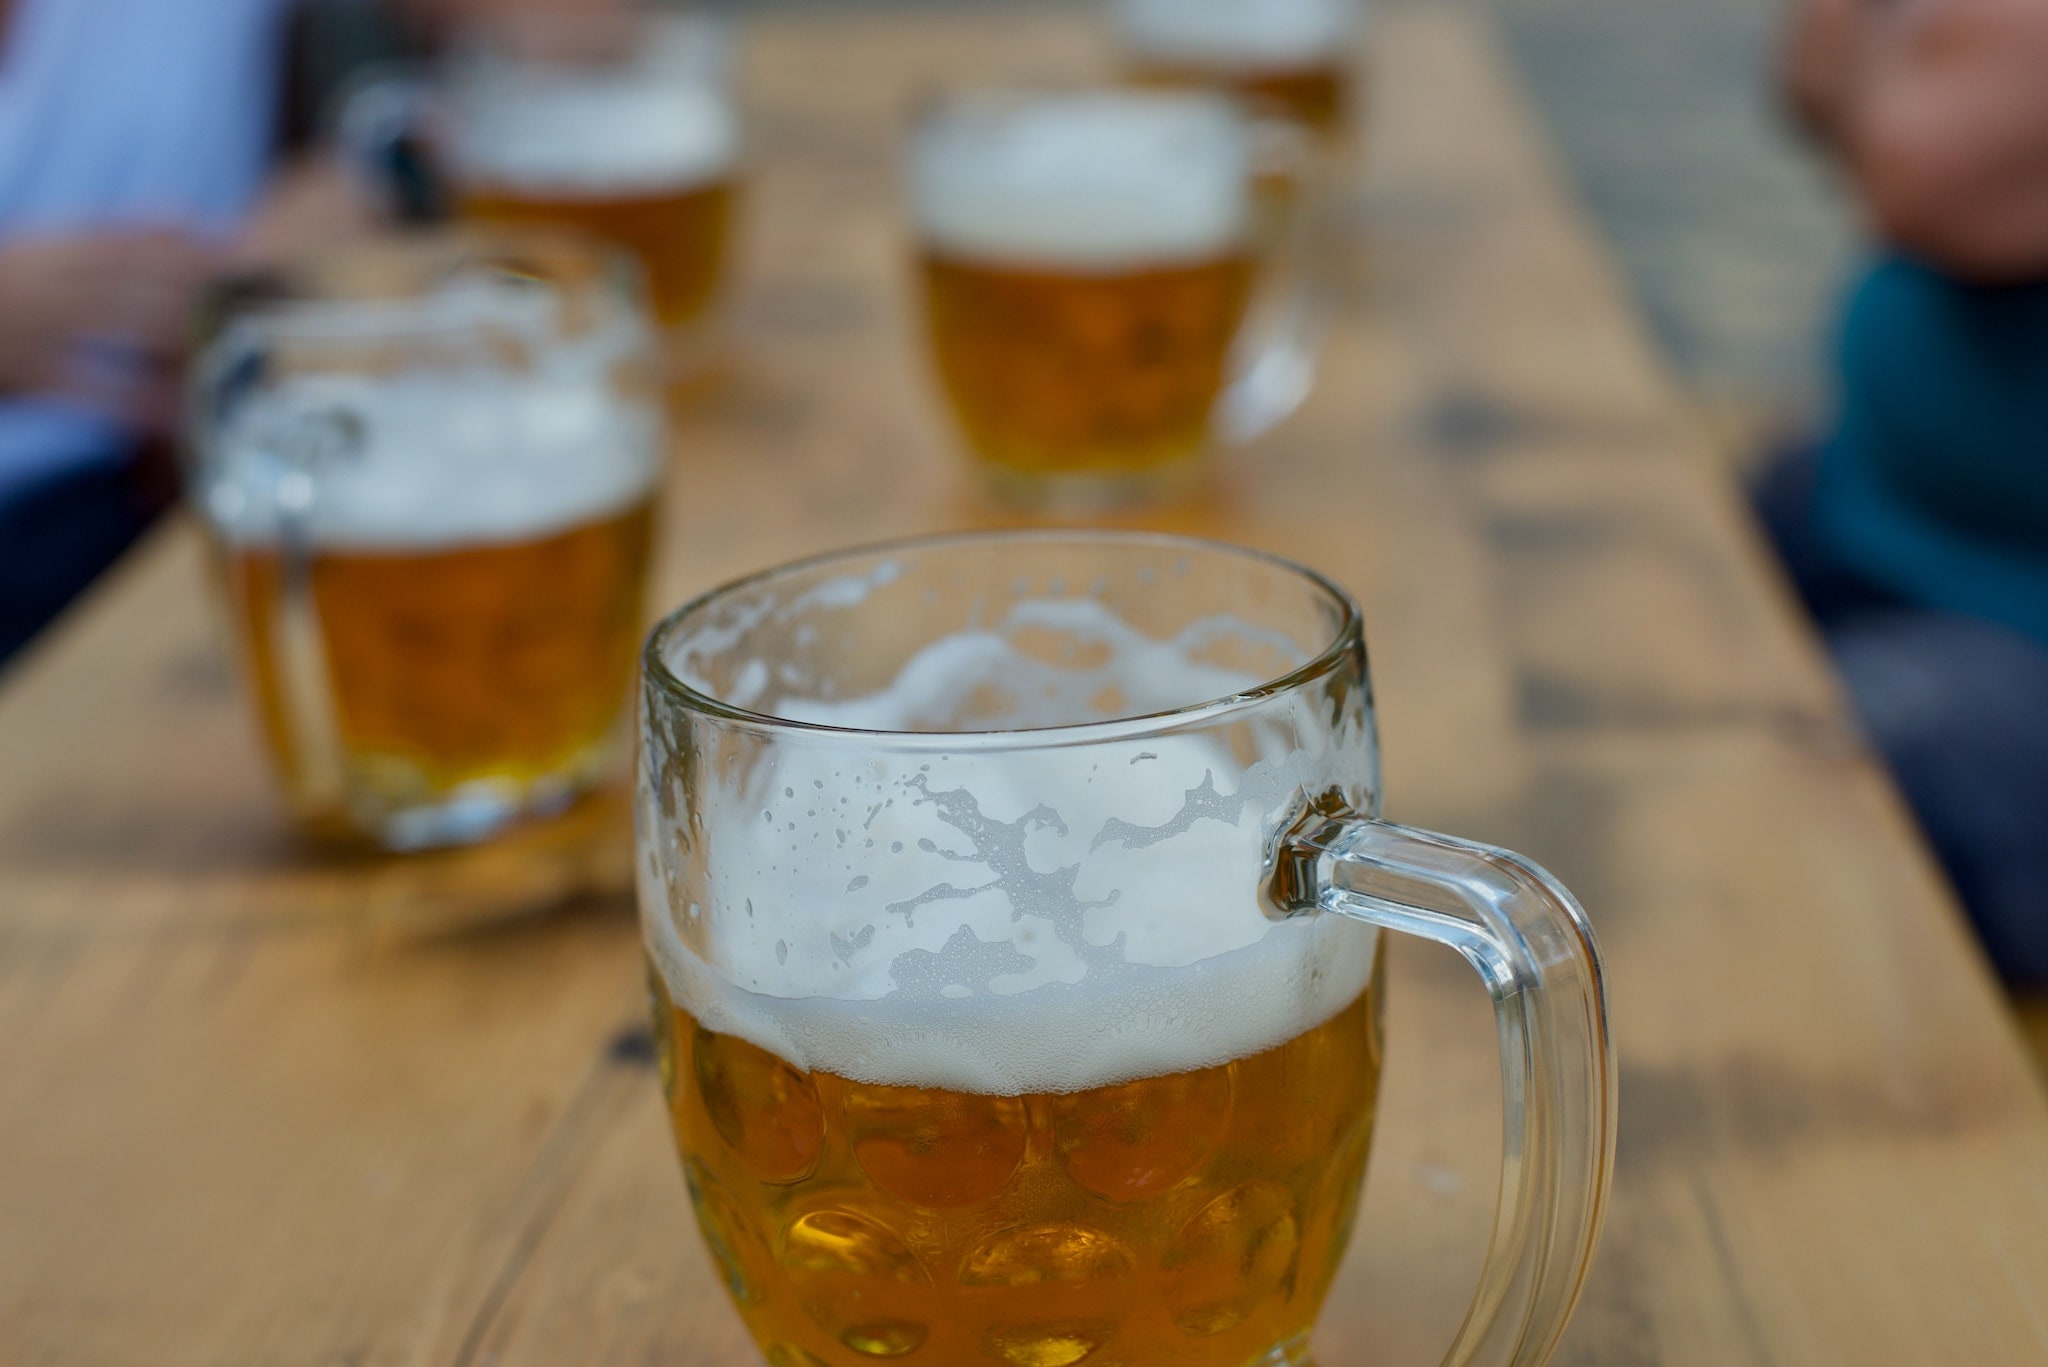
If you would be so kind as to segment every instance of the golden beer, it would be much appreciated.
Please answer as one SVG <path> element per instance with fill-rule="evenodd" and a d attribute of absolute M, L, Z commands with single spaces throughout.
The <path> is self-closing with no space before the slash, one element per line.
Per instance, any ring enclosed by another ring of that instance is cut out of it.
<path fill-rule="evenodd" d="M 935 365 L 957 419 L 975 451 L 993 464 L 1021 474 L 1113 474 L 1170 467 L 1200 452 L 1253 286 L 1255 266 L 1247 253 L 1230 253 L 1205 261 L 1097 272 L 996 264 L 927 253 L 922 264 L 925 315 Z"/>
<path fill-rule="evenodd" d="M 633 253 L 644 268 L 655 318 L 680 347 L 712 317 L 726 269 L 736 203 L 740 138 L 737 112 L 725 83 L 726 41 L 719 25 L 685 16 L 639 14 L 535 15 L 476 32 L 468 58 L 453 71 L 442 133 L 459 212 L 481 222 L 571 227 Z"/>
<path fill-rule="evenodd" d="M 704 1029 L 652 974 L 660 1064 L 691 1198 L 713 1259 L 768 1362 L 786 1367 L 865 1367 L 879 1361 L 1057 1367 L 1085 1362 L 1133 1367 L 1245 1367 L 1280 1344 L 1306 1362 L 1306 1339 L 1349 1240 L 1366 1164 L 1381 1066 L 1381 967 L 1336 1015 L 1281 1045 L 1210 1067 L 1061 1093 L 990 1095 L 939 1088 L 873 1085 L 799 1068 L 741 1038 Z"/>
<path fill-rule="evenodd" d="M 580 786 L 606 760 L 633 671 L 651 536 L 652 508 L 644 498 L 628 510 L 522 542 L 410 548 L 333 546 L 315 548 L 308 569 L 311 605 L 319 624 L 334 734 L 349 789 L 378 795 L 393 808 L 434 802 L 480 782 L 521 789 L 542 780 Z M 265 732 L 291 789 L 300 790 L 310 777 L 291 720 L 293 706 L 278 668 L 283 562 L 274 546 L 217 545 L 216 553 L 226 598 L 245 648 L 246 669 Z"/>
<path fill-rule="evenodd" d="M 232 313 L 196 363 L 191 496 L 207 530 L 227 620 L 264 735 L 299 816 L 316 832 L 405 849 L 474 842 L 524 814 L 557 811 L 596 784 L 616 750 L 634 665 L 663 441 L 651 322 L 637 298 L 635 271 L 612 250 L 545 233 L 464 231 L 366 243 L 312 259 Z"/>
<path fill-rule="evenodd" d="M 1313 130 L 1325 141 L 1336 141 L 1345 131 L 1356 100 L 1352 67 L 1362 23 L 1356 0 L 1132 0 L 1114 0 L 1114 19 L 1129 74 L 1141 84 L 1222 89 L 1235 95 L 1260 114 L 1283 117 Z"/>
<path fill-rule="evenodd" d="M 1213 415 L 1233 379 L 1233 354 L 1252 302 L 1259 248 L 1249 125 L 1229 102 L 1203 94 L 1107 91 L 1068 95 L 992 93 L 939 109 L 919 132 L 913 177 L 923 309 L 934 370 L 967 443 L 997 480 L 1029 494 L 1038 486 L 1119 490 L 1189 467 L 1207 445 Z"/>
<path fill-rule="evenodd" d="M 459 204 L 463 215 L 483 222 L 556 225 L 575 228 L 632 252 L 646 272 L 651 308 L 662 327 L 675 330 L 703 321 L 713 310 L 726 270 L 737 195 L 737 185 L 728 178 L 707 183 L 636 191 L 552 194 L 507 183 L 484 182 L 462 187 Z"/>

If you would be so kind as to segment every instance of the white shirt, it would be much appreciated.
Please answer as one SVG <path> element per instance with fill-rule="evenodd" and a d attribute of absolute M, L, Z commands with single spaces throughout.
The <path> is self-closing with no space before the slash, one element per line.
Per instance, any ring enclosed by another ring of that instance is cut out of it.
<path fill-rule="evenodd" d="M 281 57 L 281 22 L 288 0 L 17 0 L 0 51 L 0 240 L 89 228 L 174 227 L 209 236 L 223 236 L 239 223 L 260 191 L 270 150 Z M 45 399 L 0 400 L 0 501 L 54 474 L 124 459 L 128 442 L 110 419 Z"/>

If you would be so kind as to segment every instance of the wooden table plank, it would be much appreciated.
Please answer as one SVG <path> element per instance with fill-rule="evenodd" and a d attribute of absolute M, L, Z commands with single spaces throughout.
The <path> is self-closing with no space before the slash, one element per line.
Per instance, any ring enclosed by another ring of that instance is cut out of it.
<path fill-rule="evenodd" d="M 1231 455 L 1210 498 L 1149 521 L 1275 547 L 1335 573 L 1366 602 L 1395 815 L 1514 845 L 1551 865 L 1585 897 L 1610 950 L 1624 1077 L 1622 1164 L 1609 1240 L 1563 1362 L 1709 1364 L 2048 1360 L 2048 1110 L 1980 961 L 1594 245 L 1479 18 L 1427 6 L 1385 16 L 1373 173 L 1343 256 L 1324 382 L 1303 414 L 1256 449 Z M 651 1076 L 631 1047 L 640 1010 L 635 935 L 609 853 L 549 840 L 393 870 L 310 860 L 285 830 L 241 709 L 207 643 L 197 547 L 182 529 L 158 539 L 0 689 L 0 1363 L 740 1364 L 750 1352 L 696 1241 Z M 1004 519 L 974 500 L 922 369 L 894 191 L 896 133 L 918 90 L 967 75 L 1060 76 L 1102 69 L 1098 37 L 1072 15 L 778 19 L 751 32 L 748 63 L 762 167 L 753 193 L 745 377 L 682 433 L 657 598 L 832 543 Z M 1431 1363 L 1462 1310 L 1490 1213 L 1499 1129 L 1491 1025 L 1482 996 L 1448 954 L 1398 947 L 1383 1122 L 1359 1236 L 1317 1341 L 1323 1363 Z M 582 887 L 580 911 L 486 933 L 422 935 L 421 914 Z"/>

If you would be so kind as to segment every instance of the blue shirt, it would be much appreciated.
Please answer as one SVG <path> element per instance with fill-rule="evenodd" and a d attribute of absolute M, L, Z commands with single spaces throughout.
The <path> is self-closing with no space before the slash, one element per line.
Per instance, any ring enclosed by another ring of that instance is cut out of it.
<path fill-rule="evenodd" d="M 1855 293 L 1846 316 L 1841 349 L 1842 420 L 1821 466 L 1815 501 L 1816 530 L 1842 562 L 1913 604 L 1996 621 L 2048 644 L 2048 283 L 1998 288 L 1960 285 L 1911 262 L 1893 260 L 1874 268 Z"/>
<path fill-rule="evenodd" d="M 0 241 L 93 228 L 171 227 L 218 238 L 242 221 L 260 191 L 269 155 L 281 56 L 280 23 L 288 0 L 18 0 L 0 51 Z M 54 475 L 125 459 L 129 443 L 121 429 L 105 417 L 46 399 L 0 398 L 0 502 Z"/>

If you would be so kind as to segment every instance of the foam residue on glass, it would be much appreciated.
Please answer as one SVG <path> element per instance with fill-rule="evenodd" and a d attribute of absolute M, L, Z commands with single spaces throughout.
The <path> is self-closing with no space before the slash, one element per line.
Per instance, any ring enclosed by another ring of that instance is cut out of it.
<path fill-rule="evenodd" d="M 1116 0 L 1113 17 L 1125 46 L 1147 59 L 1228 69 L 1303 68 L 1323 64 L 1349 47 L 1359 30 L 1364 6 L 1354 0 Z"/>
<path fill-rule="evenodd" d="M 216 532 L 231 543 L 265 543 L 278 538 L 281 486 L 295 479 L 310 482 L 306 532 L 315 545 L 421 549 L 529 539 L 617 512 L 647 495 L 659 473 L 661 419 L 651 404 L 622 397 L 614 373 L 648 343 L 643 322 L 623 309 L 576 336 L 561 335 L 558 296 L 525 280 L 461 273 L 423 299 L 307 304 L 289 317 L 301 340 L 337 359 L 334 365 L 259 379 L 262 388 L 234 408 L 205 444 L 200 504 Z M 376 371 L 377 339 L 383 336 L 435 337 L 434 363 Z M 225 335 L 212 354 L 225 358 L 262 356 L 267 320 L 259 316 Z"/>
<path fill-rule="evenodd" d="M 1211 258 L 1242 247 L 1251 219 L 1248 130 L 1228 101 L 1201 94 L 1103 92 L 1082 94 L 994 95 L 956 100 L 924 121 L 912 149 L 912 198 L 919 231 L 927 248 L 949 255 L 999 264 L 1048 265 L 1097 270 Z"/>
<path fill-rule="evenodd" d="M 1249 728 L 1153 732 L 1130 740 L 985 750 L 964 735 L 958 752 L 890 750 L 887 742 L 777 743 L 753 763 L 698 766 L 689 894 L 667 885 L 660 858 L 643 861 L 641 888 L 650 951 L 674 995 L 709 1029 L 741 1036 L 797 1065 L 880 1084 L 940 1086 L 993 1094 L 1075 1090 L 1221 1063 L 1283 1043 L 1326 1020 L 1358 996 L 1372 967 L 1376 937 L 1339 917 L 1272 922 L 1259 905 L 1266 847 L 1300 795 L 1334 764 L 1364 772 L 1370 758 L 1290 749 L 1272 733 Z M 997 622 L 936 640 L 910 656 L 889 688 L 859 698 L 776 697 L 776 716 L 871 730 L 917 729 L 995 708 L 1024 726 L 1139 715 L 1244 693 L 1267 679 L 1216 664 L 1221 638 L 1255 629 L 1223 617 L 1195 623 L 1168 640 L 1152 640 L 1090 598 L 1022 599 Z M 1072 634 L 1086 663 L 1065 665 L 1016 644 L 1052 629 Z M 671 668 L 708 645 L 700 639 L 671 643 Z M 745 685 L 779 673 L 765 665 L 730 670 Z M 720 625 L 724 645 L 759 623 Z"/>

